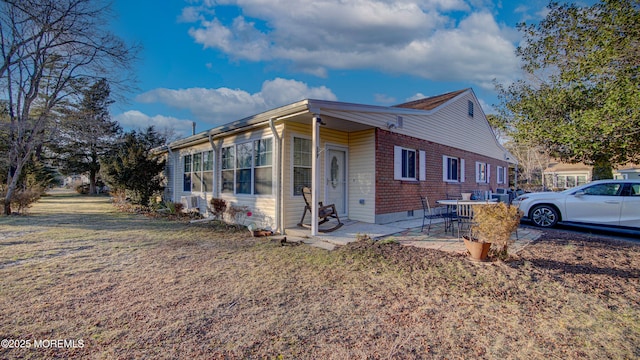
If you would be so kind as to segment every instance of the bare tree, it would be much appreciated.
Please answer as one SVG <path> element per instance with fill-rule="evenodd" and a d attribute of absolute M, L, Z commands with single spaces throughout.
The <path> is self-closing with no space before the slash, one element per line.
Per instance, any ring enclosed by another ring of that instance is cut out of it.
<path fill-rule="evenodd" d="M 136 46 L 128 46 L 120 39 L 109 32 L 106 27 L 110 12 L 109 6 L 99 0 L 0 0 L 0 49 L 3 62 L 0 66 L 0 82 L 9 112 L 9 166 L 4 206 L 6 215 L 11 213 L 10 202 L 16 190 L 18 177 L 34 152 L 41 147 L 49 135 L 58 109 L 77 98 L 79 80 L 108 78 L 110 84 L 125 86 L 131 64 L 137 52 Z"/>

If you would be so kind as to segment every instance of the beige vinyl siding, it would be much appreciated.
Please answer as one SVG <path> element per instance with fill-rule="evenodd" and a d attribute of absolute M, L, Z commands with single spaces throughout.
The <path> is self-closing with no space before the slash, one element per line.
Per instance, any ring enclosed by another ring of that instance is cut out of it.
<path fill-rule="evenodd" d="M 426 114 L 403 114 L 403 128 L 393 128 L 393 132 L 426 140 L 490 157 L 499 160 L 504 160 L 505 151 L 498 143 L 493 132 L 485 118 L 483 111 L 472 92 L 466 92 Z M 386 129 L 388 123 L 396 123 L 396 115 L 382 112 L 351 111 L 341 110 L 323 110 L 323 114 L 338 118 Z M 468 101 L 472 101 L 474 105 L 474 117 L 469 117 L 468 112 Z"/>
<path fill-rule="evenodd" d="M 375 223 L 375 129 L 349 133 L 349 180 L 348 189 L 349 197 L 348 201 L 349 215 L 349 219 L 370 223 Z M 364 200 L 364 204 L 360 204 L 360 199 Z"/>
<path fill-rule="evenodd" d="M 220 154 L 214 152 L 214 173 L 215 179 L 214 184 L 220 197 L 226 200 L 229 205 L 242 206 L 247 206 L 253 216 L 241 219 L 244 225 L 254 223 L 261 227 L 267 227 L 275 228 L 275 199 L 276 159 L 274 158 L 272 167 L 274 183 L 273 193 L 270 195 L 246 195 L 220 194 L 221 179 L 220 164 Z M 182 196 L 197 196 L 199 199 L 199 208 L 202 213 L 206 213 L 209 202 L 213 196 L 213 192 L 187 192 L 183 191 L 184 157 L 186 155 L 212 150 L 211 144 L 206 141 L 199 144 L 173 151 L 175 160 L 172 175 L 176 201 L 179 202 Z M 220 148 L 231 145 L 260 139 L 273 136 L 270 127 L 264 127 L 247 132 L 214 140 L 216 146 L 220 145 Z M 274 142 L 274 157 L 276 156 Z M 275 136 L 272 141 L 276 141 Z M 230 221 L 233 219 L 226 219 Z"/>
<path fill-rule="evenodd" d="M 214 143 L 222 149 L 224 147 L 270 137 L 274 140 L 273 151 L 272 171 L 273 187 L 271 195 L 241 195 L 221 193 L 221 187 L 220 154 L 216 154 L 216 184 L 219 197 L 227 201 L 229 205 L 240 206 L 247 206 L 253 216 L 244 218 L 242 222 L 243 225 L 255 224 L 259 227 L 265 227 L 276 228 L 275 200 L 276 190 L 276 160 L 275 143 L 276 139 L 268 125 L 251 131 L 237 134 L 219 139 L 215 139 Z M 276 131 L 282 131 L 277 126 Z"/>
<path fill-rule="evenodd" d="M 295 122 L 287 122 L 284 129 L 283 138 L 283 204 L 284 224 L 285 228 L 295 227 L 300 220 L 305 206 L 302 196 L 293 196 L 293 176 L 292 172 L 293 168 L 292 149 L 294 137 L 298 137 L 311 139 L 312 135 L 311 123 L 306 124 Z M 349 134 L 344 132 L 337 131 L 321 127 L 320 132 L 320 148 L 322 152 L 318 158 L 319 176 L 319 187 L 318 196 L 321 202 L 324 200 L 326 179 L 325 170 L 325 161 L 324 150 L 327 144 L 338 145 L 346 147 L 349 145 Z M 310 221 L 308 214 L 306 220 Z"/>
<path fill-rule="evenodd" d="M 485 119 L 480 106 L 470 92 L 443 106 L 429 116 L 407 115 L 403 116 L 404 121 L 403 128 L 393 130 L 396 132 L 471 152 L 504 161 L 504 150 L 498 144 L 494 134 L 488 123 Z M 474 101 L 474 116 L 470 117 L 468 113 L 468 101 Z"/>

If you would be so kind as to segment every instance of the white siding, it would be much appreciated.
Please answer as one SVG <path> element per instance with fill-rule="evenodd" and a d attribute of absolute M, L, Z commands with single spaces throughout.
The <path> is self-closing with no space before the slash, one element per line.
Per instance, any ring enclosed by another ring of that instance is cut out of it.
<path fill-rule="evenodd" d="M 349 206 L 349 219 L 370 223 L 375 223 L 375 133 L 373 129 L 349 134 L 349 196 L 348 202 Z M 364 200 L 364 204 L 360 204 L 360 200 Z"/>
<path fill-rule="evenodd" d="M 429 114 L 422 115 L 408 114 L 403 114 L 403 127 L 391 129 L 394 132 L 426 140 L 490 157 L 499 160 L 504 160 L 505 151 L 498 143 L 473 92 L 468 91 L 449 101 L 434 110 Z M 381 112 L 371 113 L 360 111 L 323 110 L 323 114 L 330 115 L 334 117 L 353 121 L 386 129 L 387 123 L 396 123 L 396 115 Z M 475 110 L 473 118 L 468 115 L 468 101 L 473 101 Z"/>

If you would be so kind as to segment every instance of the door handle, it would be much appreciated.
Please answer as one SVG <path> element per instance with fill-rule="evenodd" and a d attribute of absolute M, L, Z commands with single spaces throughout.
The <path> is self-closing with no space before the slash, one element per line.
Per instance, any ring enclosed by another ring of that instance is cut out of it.
<path fill-rule="evenodd" d="M 605 203 L 610 204 L 619 204 L 620 202 L 621 201 L 608 200 L 610 201 L 605 201 Z"/>

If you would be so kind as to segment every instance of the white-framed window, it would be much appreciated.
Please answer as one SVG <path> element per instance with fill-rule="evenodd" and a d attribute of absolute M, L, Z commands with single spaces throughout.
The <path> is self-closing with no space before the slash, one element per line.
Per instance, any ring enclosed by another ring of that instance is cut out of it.
<path fill-rule="evenodd" d="M 233 145 L 222 148 L 221 155 L 221 169 L 222 181 L 221 192 L 226 193 L 256 195 L 268 195 L 272 194 L 272 157 L 273 153 L 272 142 L 272 137 Z"/>
<path fill-rule="evenodd" d="M 293 149 L 293 195 L 298 196 L 302 196 L 302 187 L 311 187 L 312 173 L 312 142 L 310 139 L 298 137 L 294 137 L 292 151 Z"/>
<path fill-rule="evenodd" d="M 183 191 L 188 192 L 211 192 L 213 183 L 213 150 L 208 150 L 210 151 L 199 152 L 183 156 L 183 161 L 184 165 L 183 172 Z"/>
<path fill-rule="evenodd" d="M 397 146 L 394 146 L 394 180 L 417 180 L 417 151 L 414 149 L 410 149 Z"/>
<path fill-rule="evenodd" d="M 448 182 L 465 182 L 465 160 L 461 158 L 447 156 L 443 154 L 443 181 Z"/>
<path fill-rule="evenodd" d="M 476 182 L 479 183 L 489 183 L 490 181 L 490 165 L 487 163 L 480 162 L 476 162 Z"/>
<path fill-rule="evenodd" d="M 191 173 L 192 157 L 191 154 L 183 156 L 183 191 L 187 192 L 191 192 Z"/>
<path fill-rule="evenodd" d="M 497 183 L 500 184 L 507 184 L 508 182 L 508 168 L 506 167 L 497 166 Z"/>

